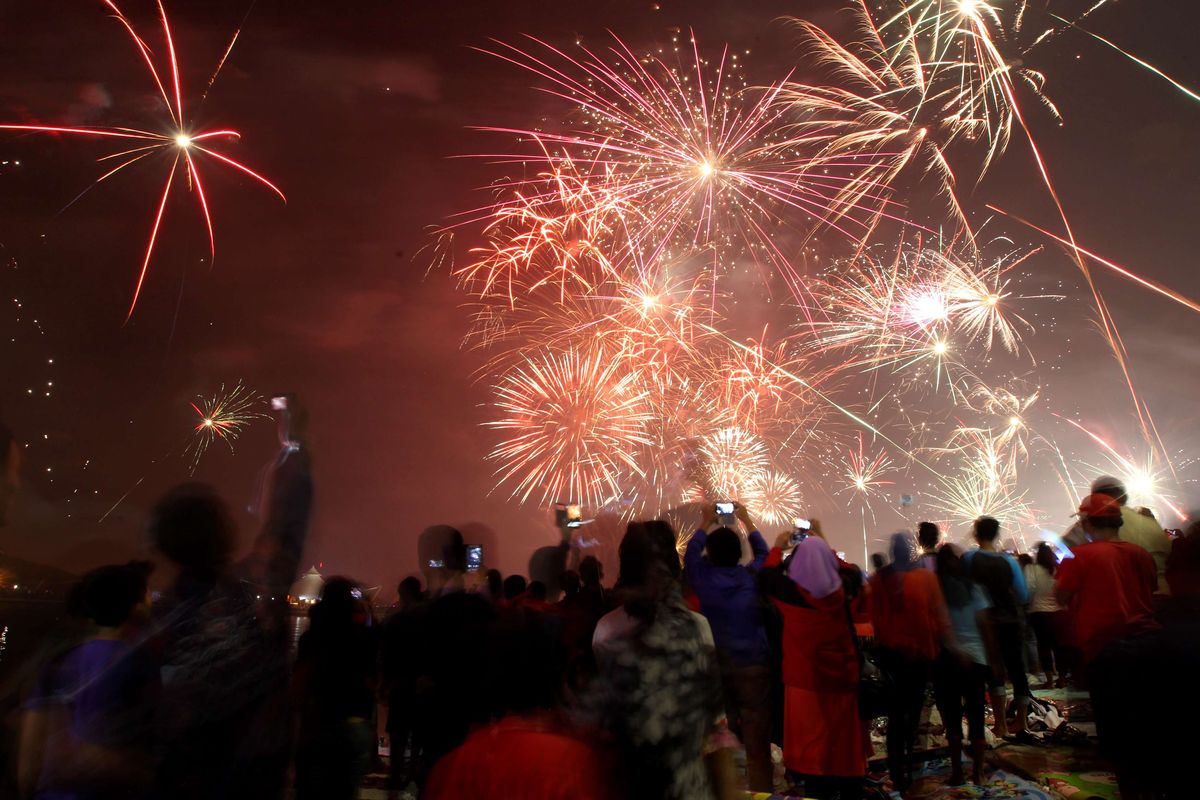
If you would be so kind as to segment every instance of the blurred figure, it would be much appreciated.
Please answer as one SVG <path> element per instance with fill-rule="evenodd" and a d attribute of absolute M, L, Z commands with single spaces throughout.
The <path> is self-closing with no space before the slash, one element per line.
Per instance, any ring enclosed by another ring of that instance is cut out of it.
<path fill-rule="evenodd" d="M 1023 569 L 1030 597 L 1028 620 L 1036 638 L 1038 659 L 1045 681 L 1045 688 L 1062 685 L 1069 668 L 1059 642 L 1060 632 L 1065 624 L 1063 609 L 1056 596 L 1055 575 L 1058 565 L 1053 549 L 1044 542 L 1037 546 L 1034 563 Z"/>
<path fill-rule="evenodd" d="M 343 800 L 355 798 L 373 757 L 377 646 L 360 587 L 348 579 L 336 576 L 325 583 L 319 600 L 309 611 L 310 627 L 300 638 L 293 681 L 299 722 L 296 746 L 296 800 Z"/>
<path fill-rule="evenodd" d="M 577 601 L 582 587 L 581 580 L 578 572 L 571 570 L 567 570 L 560 577 L 559 581 L 562 592 L 562 596 L 558 602 L 560 606 L 569 601 Z"/>
<path fill-rule="evenodd" d="M 485 588 L 486 593 L 489 599 L 495 602 L 499 601 L 503 599 L 503 580 L 501 572 L 497 569 L 490 569 L 486 572 L 485 579 L 486 579 Z"/>
<path fill-rule="evenodd" d="M 72 591 L 68 604 L 71 615 L 90 620 L 92 627 L 85 641 L 53 660 L 42 672 L 34 689 L 25 702 L 21 723 L 17 777 L 21 796 L 59 800 L 148 797 L 155 763 L 152 756 L 154 712 L 160 686 L 157 666 L 145 651 L 134 646 L 136 635 L 145 623 L 148 563 L 132 563 L 122 566 L 105 566 L 87 573 Z"/>
<path fill-rule="evenodd" d="M 1030 600 L 1023 573 L 1017 559 L 999 549 L 1000 522 L 990 517 L 981 517 L 974 522 L 974 536 L 979 548 L 967 551 L 963 557 L 969 578 L 979 583 L 987 594 L 990 606 L 985 613 L 985 640 L 988 644 L 991 673 L 990 690 L 995 719 L 995 734 L 1002 737 L 1013 734 L 1020 740 L 1030 740 L 1026 732 L 1028 707 L 1031 696 L 1026 670 L 1024 628 L 1022 608 Z M 1005 689 L 1005 676 L 1014 688 L 1012 698 L 1016 707 L 1016 722 L 1010 730 L 1007 719 Z"/>
<path fill-rule="evenodd" d="M 870 561 L 872 573 L 877 572 L 882 569 L 887 565 L 887 557 L 882 553 L 874 553 L 870 555 Z"/>
<path fill-rule="evenodd" d="M 1120 530 L 1120 539 L 1137 545 L 1147 551 L 1155 561 L 1157 578 L 1156 592 L 1165 594 L 1170 591 L 1166 579 L 1166 565 L 1171 549 L 1170 539 L 1148 509 L 1128 507 L 1128 494 L 1123 482 L 1119 479 L 1111 476 L 1103 476 L 1094 480 L 1091 486 L 1091 493 L 1105 495 L 1114 499 L 1121 509 L 1122 523 Z"/>
<path fill-rule="evenodd" d="M 783 745 L 785 767 L 804 779 L 806 798 L 853 800 L 861 796 L 862 781 L 871 747 L 865 724 L 860 719 L 858 703 L 859 659 L 836 555 L 821 538 L 810 537 L 800 542 L 785 560 L 779 547 L 771 552 L 761 582 L 783 619 L 783 675 L 785 698 Z"/>
<path fill-rule="evenodd" d="M 714 637 L 722 679 L 725 707 L 731 728 L 745 744 L 749 787 L 754 792 L 771 792 L 774 787 L 770 745 L 771 725 L 771 686 L 769 682 L 769 648 L 755 576 L 768 555 L 768 548 L 745 507 L 737 503 L 735 513 L 747 532 L 753 556 L 749 564 L 741 566 L 742 544 L 739 534 L 727 527 L 716 527 L 710 535 L 707 531 L 718 523 L 714 504 L 705 504 L 700 527 L 688 542 L 684 557 L 686 580 L 699 600 L 701 613 L 707 618 Z"/>
<path fill-rule="evenodd" d="M 1123 522 L 1122 506 L 1108 494 L 1092 493 L 1079 506 L 1080 523 L 1090 542 L 1074 548 L 1074 558 L 1065 559 L 1057 571 L 1057 586 L 1061 599 L 1069 605 L 1082 651 L 1086 680 L 1091 695 L 1101 753 L 1114 765 L 1122 798 L 1154 796 L 1149 787 L 1160 779 L 1161 739 L 1178 735 L 1178 731 L 1156 729 L 1150 735 L 1142 725 L 1142 700 L 1130 690 L 1130 677 L 1150 668 L 1159 667 L 1164 678 L 1175 670 L 1187 666 L 1187 661 L 1167 663 L 1162 659 L 1162 640 L 1153 634 L 1159 628 L 1154 619 L 1153 595 L 1158 585 L 1157 568 L 1151 555 L 1142 547 L 1119 538 Z M 1190 696 L 1194 688 L 1189 684 L 1181 694 Z M 1165 702 L 1174 703 L 1184 698 L 1169 697 Z"/>
<path fill-rule="evenodd" d="M 608 594 L 603 585 L 603 563 L 595 557 L 588 555 L 581 560 L 579 566 L 579 573 L 581 581 L 580 597 L 582 605 L 587 609 L 593 625 L 605 614 L 611 610 L 611 604 Z"/>
<path fill-rule="evenodd" d="M 472 725 L 488 721 L 491 709 L 486 698 L 490 674 L 498 667 L 482 657 L 498 614 L 507 612 L 476 593 L 454 592 L 432 599 L 424 615 L 424 636 L 419 650 L 420 672 L 417 681 L 416 717 L 413 738 L 420 743 L 421 757 L 417 765 L 418 784 L 423 785 L 438 760 L 463 743 Z"/>
<path fill-rule="evenodd" d="M 539 625 L 534 615 L 514 610 L 501 615 L 482 644 L 484 659 L 493 665 L 488 682 L 477 689 L 496 720 L 473 731 L 464 742 L 437 763 L 421 797 L 431 800 L 472 800 L 485 797 L 502 797 L 513 800 L 606 800 L 617 797 L 611 786 L 612 765 L 600 750 L 568 728 L 558 714 L 563 685 L 563 664 L 558 643 Z"/>
<path fill-rule="evenodd" d="M 936 557 L 936 572 L 946 605 L 953 634 L 952 642 L 944 648 L 935 665 L 934 680 L 937 707 L 944 722 L 951 767 L 950 785 L 960 785 L 964 782 L 961 762 L 963 746 L 962 717 L 966 714 L 972 764 L 972 782 L 978 785 L 982 779 L 983 758 L 986 745 L 985 730 L 985 695 L 989 671 L 987 657 L 980 628 L 980 615 L 989 607 L 988 600 L 979 586 L 967 578 L 960 555 L 952 545 L 945 545 L 938 550 Z"/>
<path fill-rule="evenodd" d="M 184 485 L 169 492 L 154 507 L 148 528 L 151 551 L 169 585 L 153 608 L 163 685 L 157 742 L 162 758 L 156 779 L 156 793 L 174 800 L 197 798 L 279 798 L 282 794 L 290 754 L 288 589 L 294 582 L 308 527 L 313 492 L 308 451 L 302 440 L 304 412 L 287 409 L 280 419 L 282 447 L 273 467 L 264 504 L 265 520 L 249 557 L 237 564 L 230 562 L 237 535 L 231 517 L 214 490 L 201 484 Z"/>
<path fill-rule="evenodd" d="M 667 523 L 629 523 L 619 549 L 620 572 L 618 588 L 623 604 L 600 620 L 592 642 L 599 672 L 587 699 L 599 727 L 612 735 L 626 777 L 624 797 L 680 800 L 712 796 L 703 758 L 705 742 L 721 711 L 720 681 L 710 626 L 702 616 L 689 610 L 683 602 L 674 532 Z"/>
<path fill-rule="evenodd" d="M 381 667 L 382 689 L 381 694 L 386 700 L 388 708 L 386 724 L 391 750 L 388 789 L 394 792 L 401 790 L 416 778 L 415 769 L 420 760 L 421 742 L 414 735 L 414 720 L 416 712 L 417 680 L 420 670 L 420 650 L 424 642 L 424 613 L 426 609 L 419 579 L 411 575 L 400 582 L 398 607 L 388 618 L 383 626 Z"/>
<path fill-rule="evenodd" d="M 503 584 L 503 597 L 506 603 L 514 603 L 527 589 L 527 582 L 523 575 L 513 574 L 504 579 Z"/>
<path fill-rule="evenodd" d="M 904 794 L 911 784 L 912 755 L 926 688 L 935 662 L 949 633 L 949 621 L 935 572 L 921 568 L 912 536 L 904 531 L 892 535 L 890 545 L 891 563 L 871 577 L 869 600 L 879 666 L 891 679 L 893 686 L 888 708 L 887 755 L 889 772 L 895 789 Z"/>
<path fill-rule="evenodd" d="M 920 560 L 923 567 L 930 570 L 936 570 L 936 556 L 941 537 L 941 531 L 936 523 L 925 521 L 919 523 L 917 530 L 917 538 L 920 549 Z"/>

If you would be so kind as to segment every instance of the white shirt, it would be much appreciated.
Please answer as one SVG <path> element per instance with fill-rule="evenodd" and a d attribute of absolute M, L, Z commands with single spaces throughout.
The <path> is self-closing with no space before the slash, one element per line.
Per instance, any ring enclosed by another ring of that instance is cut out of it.
<path fill-rule="evenodd" d="M 1045 568 L 1035 563 L 1025 567 L 1024 572 L 1030 597 L 1029 613 L 1052 613 L 1062 610 L 1062 605 L 1058 602 L 1055 592 L 1055 579 Z"/>

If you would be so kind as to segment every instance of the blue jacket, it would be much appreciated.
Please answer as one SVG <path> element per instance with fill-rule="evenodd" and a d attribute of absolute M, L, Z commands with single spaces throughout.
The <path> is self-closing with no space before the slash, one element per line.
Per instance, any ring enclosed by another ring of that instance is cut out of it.
<path fill-rule="evenodd" d="M 687 545 L 684 558 L 685 571 L 689 584 L 699 599 L 702 613 L 709 621 L 719 654 L 736 666 L 766 664 L 769 658 L 769 647 L 762 616 L 762 608 L 756 585 L 755 575 L 770 552 L 759 531 L 752 531 L 748 537 L 754 558 L 749 565 L 729 567 L 713 567 L 704 556 L 708 533 L 698 529 Z"/>

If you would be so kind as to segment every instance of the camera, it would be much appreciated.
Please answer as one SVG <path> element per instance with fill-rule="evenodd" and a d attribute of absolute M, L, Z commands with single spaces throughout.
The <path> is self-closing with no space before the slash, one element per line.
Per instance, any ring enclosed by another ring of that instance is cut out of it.
<path fill-rule="evenodd" d="M 483 558 L 483 545 L 466 545 L 466 568 L 467 572 L 477 572 L 482 568 Z"/>
<path fill-rule="evenodd" d="M 440 569 L 444 568 L 444 561 L 440 559 L 430 559 L 427 563 L 429 569 Z"/>
<path fill-rule="evenodd" d="M 735 512 L 735 503 L 731 501 L 720 501 L 715 504 L 716 515 L 721 516 L 733 516 Z"/>

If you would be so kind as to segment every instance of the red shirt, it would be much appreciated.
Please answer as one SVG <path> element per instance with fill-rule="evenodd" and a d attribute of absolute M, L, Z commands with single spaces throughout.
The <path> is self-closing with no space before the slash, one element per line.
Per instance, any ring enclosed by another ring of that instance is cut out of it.
<path fill-rule="evenodd" d="M 902 653 L 912 658 L 927 661 L 934 661 L 939 654 L 943 637 L 949 625 L 948 613 L 945 609 L 937 576 L 929 570 L 917 568 L 904 572 L 877 572 L 870 580 L 869 606 L 877 644 Z"/>
<path fill-rule="evenodd" d="M 1152 596 L 1157 587 L 1157 570 L 1154 560 L 1146 550 L 1135 544 L 1119 540 L 1101 540 L 1075 547 L 1073 558 L 1064 559 L 1057 569 L 1056 582 L 1058 590 L 1071 594 L 1070 607 L 1077 637 L 1085 661 L 1092 661 L 1111 641 L 1158 626 L 1154 621 Z"/>
<path fill-rule="evenodd" d="M 509 800 L 607 800 L 614 796 L 609 778 L 611 767 L 600 751 L 585 741 L 560 732 L 552 726 L 535 719 L 511 716 L 473 732 L 462 745 L 438 761 L 422 794 L 427 800 L 472 800 L 489 797 L 503 797 Z"/>

